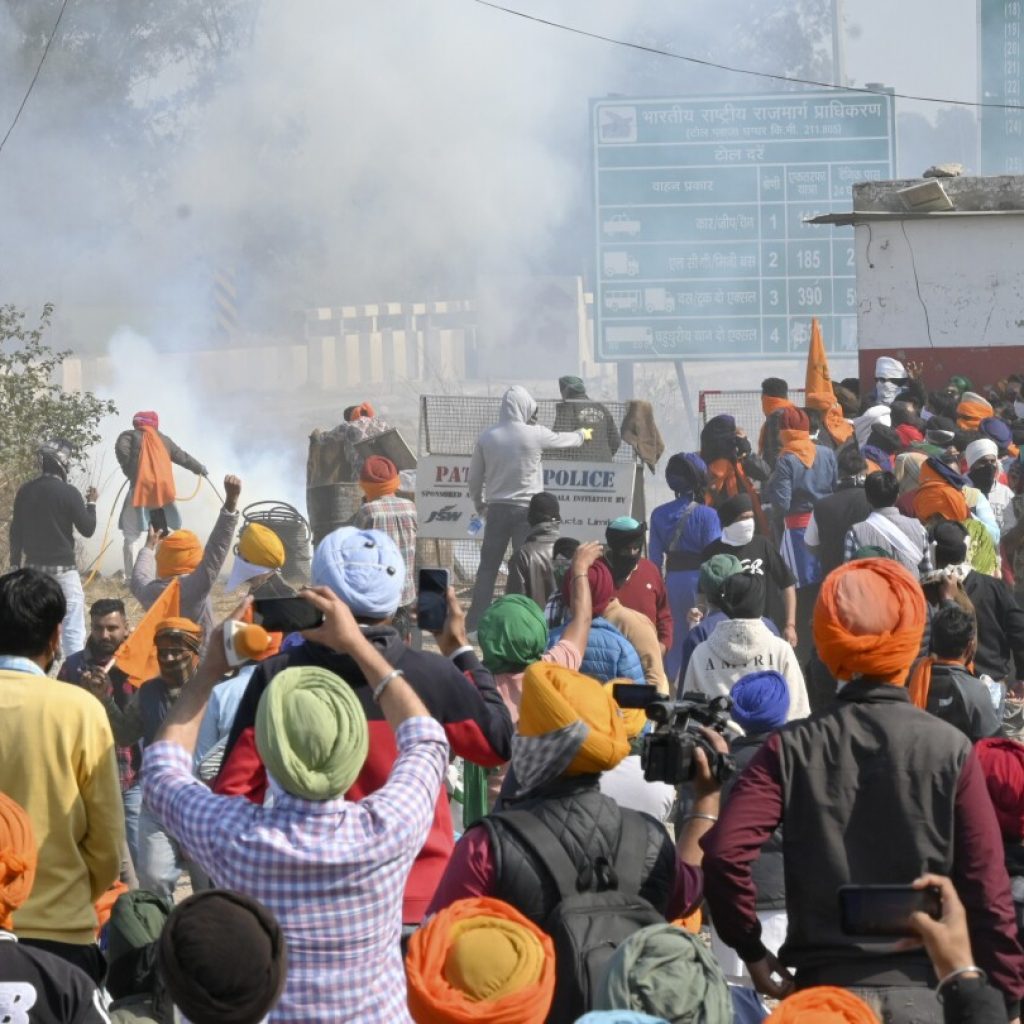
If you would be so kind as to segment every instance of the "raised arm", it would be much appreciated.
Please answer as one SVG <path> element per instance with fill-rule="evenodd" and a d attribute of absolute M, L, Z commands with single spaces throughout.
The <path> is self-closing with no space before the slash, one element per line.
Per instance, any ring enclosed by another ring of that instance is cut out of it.
<path fill-rule="evenodd" d="M 596 541 L 579 545 L 573 556 L 570 570 L 572 581 L 571 588 L 571 607 L 572 617 L 563 633 L 563 639 L 571 642 L 581 653 L 586 650 L 592 621 L 592 604 L 588 573 L 590 568 L 603 553 L 602 545 Z"/>

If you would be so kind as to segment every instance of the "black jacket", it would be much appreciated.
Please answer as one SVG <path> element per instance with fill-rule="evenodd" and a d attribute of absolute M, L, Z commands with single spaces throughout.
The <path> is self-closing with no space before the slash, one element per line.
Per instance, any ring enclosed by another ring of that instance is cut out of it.
<path fill-rule="evenodd" d="M 9 534 L 11 564 L 17 568 L 23 563 L 50 566 L 75 566 L 74 529 L 85 538 L 91 537 L 96 530 L 96 512 L 94 503 L 87 505 L 79 491 L 56 475 L 44 474 L 20 486 L 15 498 Z"/>
<path fill-rule="evenodd" d="M 553 428 L 554 432 L 571 432 L 586 428 L 594 429 L 593 438 L 584 444 L 579 457 L 596 461 L 612 461 L 621 444 L 620 432 L 613 418 L 605 406 L 585 397 L 580 399 L 569 399 L 560 401 L 557 406 Z"/>
<path fill-rule="evenodd" d="M 101 1009 L 101 998 L 95 984 L 84 971 L 53 953 L 17 942 L 11 933 L 2 932 L 0 942 L 0 990 L 5 996 L 2 1003 L 5 1014 L 2 1019 L 12 1021 L 22 1021 L 26 1024 L 103 1024 L 110 1019 Z"/>
<path fill-rule="evenodd" d="M 509 561 L 506 594 L 521 594 L 529 597 L 543 609 L 555 588 L 553 564 L 553 547 L 560 534 L 558 522 L 546 521 L 532 528 L 525 542 Z"/>
<path fill-rule="evenodd" d="M 648 815 L 639 815 L 645 826 L 645 834 L 623 836 L 621 808 L 613 800 L 599 792 L 597 775 L 559 779 L 525 798 L 506 802 L 507 810 L 529 810 L 553 831 L 575 865 L 583 872 L 601 856 L 613 863 L 620 841 L 627 841 L 644 860 L 640 894 L 662 914 L 667 910 L 675 882 L 676 856 L 674 847 L 664 827 Z M 483 819 L 474 828 L 482 827 L 488 830 L 494 862 L 495 889 L 503 899 L 537 924 L 542 924 L 560 900 L 555 882 L 543 865 L 515 834 L 502 826 L 500 813 Z"/>
<path fill-rule="evenodd" d="M 854 525 L 867 519 L 871 511 L 863 487 L 841 486 L 840 489 L 818 501 L 813 512 L 818 531 L 819 543 L 816 553 L 820 561 L 823 577 L 843 563 L 843 545 L 847 531 Z"/>
<path fill-rule="evenodd" d="M 932 667 L 931 681 L 926 711 L 957 728 L 973 743 L 1000 734 L 1001 723 L 993 707 L 987 687 L 962 665 L 936 664 Z"/>
<path fill-rule="evenodd" d="M 1014 656 L 1024 668 L 1024 611 L 1018 605 L 1011 589 L 1001 580 L 971 570 L 963 582 L 964 590 L 974 606 L 977 623 L 978 645 L 974 664 L 977 672 L 987 674 L 997 681 L 1004 681 L 1014 672 Z"/>

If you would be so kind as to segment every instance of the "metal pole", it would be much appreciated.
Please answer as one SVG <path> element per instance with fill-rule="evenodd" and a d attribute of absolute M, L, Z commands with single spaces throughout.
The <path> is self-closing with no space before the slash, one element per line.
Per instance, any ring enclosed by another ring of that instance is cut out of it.
<path fill-rule="evenodd" d="M 700 425 L 693 410 L 689 387 L 685 370 L 685 362 L 681 360 L 674 360 L 674 366 L 687 420 L 692 424 L 695 441 L 699 439 Z"/>
<path fill-rule="evenodd" d="M 839 86 L 846 86 L 843 0 L 832 0 L 832 39 L 833 61 L 833 75 L 834 83 Z"/>

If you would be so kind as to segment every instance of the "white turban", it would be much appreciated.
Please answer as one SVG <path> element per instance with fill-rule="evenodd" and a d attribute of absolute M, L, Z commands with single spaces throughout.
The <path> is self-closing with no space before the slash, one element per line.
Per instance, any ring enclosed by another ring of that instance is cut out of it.
<path fill-rule="evenodd" d="M 854 429 L 858 446 L 863 447 L 867 442 L 873 427 L 879 423 L 887 427 L 891 426 L 891 409 L 885 405 L 876 405 L 869 408 L 860 416 L 853 420 Z"/>
<path fill-rule="evenodd" d="M 875 373 L 875 379 L 894 380 L 906 379 L 908 375 L 905 367 L 901 362 L 891 357 L 884 356 L 876 358 Z"/>
<path fill-rule="evenodd" d="M 998 459 L 998 449 L 996 444 L 988 438 L 982 438 L 972 442 L 966 447 L 965 454 L 965 458 L 969 469 L 973 467 L 978 461 L 987 456 L 991 456 Z"/>

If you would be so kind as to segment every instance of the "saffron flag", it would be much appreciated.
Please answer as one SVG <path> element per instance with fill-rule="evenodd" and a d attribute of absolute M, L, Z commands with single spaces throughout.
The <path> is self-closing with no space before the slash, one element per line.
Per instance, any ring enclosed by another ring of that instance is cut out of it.
<path fill-rule="evenodd" d="M 147 681 L 160 675 L 156 654 L 155 635 L 159 623 L 167 618 L 180 616 L 180 581 L 175 577 L 146 613 L 130 635 L 120 646 L 114 654 L 114 662 L 128 677 L 131 684 L 137 688 Z"/>
<path fill-rule="evenodd" d="M 820 323 L 817 318 L 812 318 L 811 336 L 808 354 L 805 382 L 805 390 L 808 396 L 813 394 L 833 396 L 833 391 Z"/>

